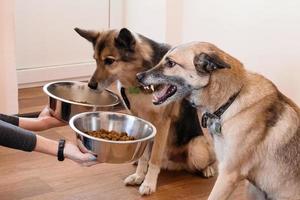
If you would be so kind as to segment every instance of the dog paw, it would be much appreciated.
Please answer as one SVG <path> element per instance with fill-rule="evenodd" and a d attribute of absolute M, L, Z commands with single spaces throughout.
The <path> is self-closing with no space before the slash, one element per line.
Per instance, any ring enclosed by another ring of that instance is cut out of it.
<path fill-rule="evenodd" d="M 125 185 L 140 185 L 144 180 L 145 176 L 143 175 L 139 175 L 135 173 L 136 174 L 133 174 L 127 177 L 124 181 Z"/>
<path fill-rule="evenodd" d="M 203 170 L 202 173 L 205 178 L 209 178 L 214 176 L 216 174 L 216 170 L 215 169 L 213 166 L 209 166 Z"/>
<path fill-rule="evenodd" d="M 147 182 L 144 181 L 143 183 L 139 188 L 139 193 L 142 195 L 149 195 L 155 192 L 156 190 L 156 185 L 155 183 L 151 183 Z"/>

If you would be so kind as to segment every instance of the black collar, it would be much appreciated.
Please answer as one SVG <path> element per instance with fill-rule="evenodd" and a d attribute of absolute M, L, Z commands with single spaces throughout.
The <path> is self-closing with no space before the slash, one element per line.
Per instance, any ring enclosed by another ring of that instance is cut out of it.
<path fill-rule="evenodd" d="M 202 116 L 201 124 L 203 128 L 207 128 L 207 121 L 210 117 L 211 119 L 214 118 L 221 119 L 221 117 L 225 112 L 232 104 L 235 100 L 239 94 L 241 90 L 241 88 L 239 91 L 230 97 L 228 101 L 224 104 L 217 110 L 213 113 L 205 112 Z"/>

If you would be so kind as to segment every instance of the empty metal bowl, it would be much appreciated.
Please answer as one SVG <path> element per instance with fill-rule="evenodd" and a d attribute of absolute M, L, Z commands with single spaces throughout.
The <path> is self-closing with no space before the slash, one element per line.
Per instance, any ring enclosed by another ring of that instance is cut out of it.
<path fill-rule="evenodd" d="M 86 149 L 95 153 L 99 162 L 112 163 L 123 163 L 135 161 L 141 157 L 146 147 L 152 140 L 156 134 L 156 129 L 151 123 L 137 117 L 125 114 L 118 113 L 112 112 L 87 112 L 73 116 L 69 122 L 71 128 L 75 131 L 77 138 L 78 145 Z M 109 131 L 113 130 L 119 132 L 126 132 L 130 136 L 134 136 L 137 140 L 123 141 L 114 141 L 93 137 L 85 133 L 88 131 L 94 131 L 104 129 Z"/>
<path fill-rule="evenodd" d="M 68 122 L 70 118 L 76 114 L 84 112 L 93 111 L 107 110 L 111 111 L 114 107 L 120 103 L 118 96 L 112 92 L 108 90 L 104 90 L 102 91 L 90 89 L 86 83 L 75 81 L 59 81 L 46 84 L 43 88 L 44 92 L 49 96 L 49 107 L 52 115 L 58 119 Z"/>

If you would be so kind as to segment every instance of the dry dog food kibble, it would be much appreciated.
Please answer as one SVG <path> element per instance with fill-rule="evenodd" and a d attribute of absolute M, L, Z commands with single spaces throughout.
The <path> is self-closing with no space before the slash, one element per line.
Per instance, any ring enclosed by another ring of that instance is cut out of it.
<path fill-rule="evenodd" d="M 119 141 L 125 141 L 134 140 L 136 139 L 132 136 L 127 136 L 129 135 L 125 132 L 121 132 L 121 133 L 111 130 L 113 131 L 109 131 L 102 129 L 98 130 L 100 131 L 88 131 L 87 134 L 92 136 L 108 140 Z"/>

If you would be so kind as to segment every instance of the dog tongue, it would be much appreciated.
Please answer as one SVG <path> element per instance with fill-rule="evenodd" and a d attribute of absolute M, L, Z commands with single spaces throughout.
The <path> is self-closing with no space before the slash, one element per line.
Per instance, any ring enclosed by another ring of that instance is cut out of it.
<path fill-rule="evenodd" d="M 159 101 L 163 96 L 164 98 L 164 96 L 167 92 L 169 87 L 171 86 L 169 85 L 164 85 L 162 86 L 164 87 L 159 90 L 154 92 L 153 97 L 154 95 L 154 100 L 157 101 Z"/>

